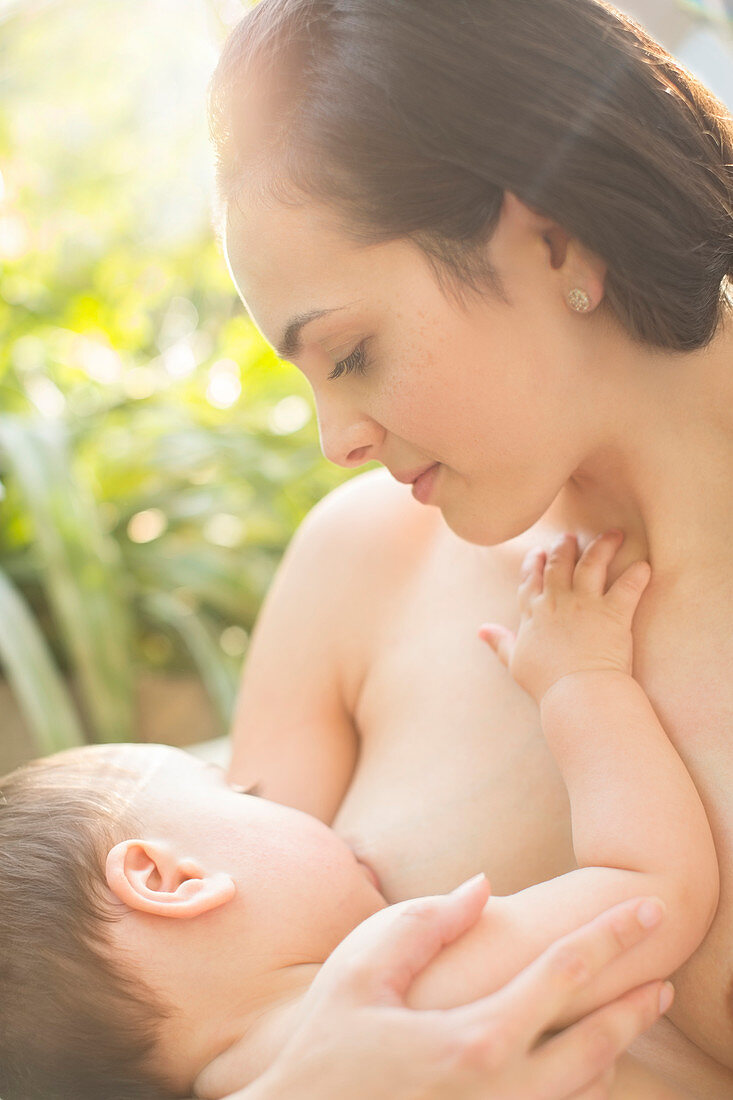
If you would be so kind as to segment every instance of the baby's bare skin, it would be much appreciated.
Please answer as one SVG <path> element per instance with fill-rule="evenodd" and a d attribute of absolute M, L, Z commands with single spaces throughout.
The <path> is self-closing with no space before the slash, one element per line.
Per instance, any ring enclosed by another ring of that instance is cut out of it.
<path fill-rule="evenodd" d="M 543 948 L 613 902 L 638 893 L 656 894 L 668 904 L 668 920 L 658 934 L 620 965 L 605 970 L 573 1007 L 580 1016 L 639 980 L 664 976 L 686 960 L 702 939 L 716 909 L 718 893 L 717 863 L 709 827 L 695 787 L 637 682 L 632 678 L 632 619 L 651 574 L 647 562 L 634 562 L 609 586 L 606 579 L 624 537 L 617 531 L 595 538 L 579 558 L 574 536 L 559 538 L 549 555 L 534 552 L 526 559 L 519 591 L 521 622 L 518 635 L 495 623 L 481 630 L 540 708 L 544 735 L 560 767 L 571 800 L 575 854 L 579 870 L 487 904 L 485 920 L 448 951 L 442 969 L 436 964 L 414 985 L 414 1004 L 442 1006 L 446 997 L 471 995 L 485 981 L 500 985 Z"/>
<path fill-rule="evenodd" d="M 478 618 L 517 623 L 513 599 L 521 561 L 532 542 L 548 545 L 558 530 L 548 521 L 527 536 L 496 549 L 480 549 L 461 542 L 446 529 L 437 513 L 414 506 L 407 492 L 381 476 L 369 476 L 332 500 L 304 534 L 263 617 L 239 711 L 243 731 L 236 770 L 245 782 L 264 777 L 265 794 L 294 801 L 295 791 L 279 785 L 274 760 L 268 764 L 268 743 L 292 731 L 291 761 L 302 743 L 303 752 L 319 722 L 325 721 L 346 748 L 337 767 L 320 789 L 309 788 L 310 806 L 330 818 L 350 778 L 358 724 L 361 751 L 352 782 L 335 819 L 335 825 L 379 871 L 390 900 L 444 890 L 483 867 L 490 876 L 496 893 L 509 893 L 573 868 L 566 794 L 553 760 L 542 738 L 535 706 L 499 667 L 488 667 L 479 642 L 472 647 Z M 679 999 L 671 1018 L 720 1058 L 730 1038 L 726 1013 L 726 796 L 718 777 L 727 766 L 719 732 L 724 727 L 720 706 L 733 701 L 722 671 L 731 659 L 723 612 L 711 597 L 709 607 L 700 609 L 690 622 L 687 595 L 651 586 L 636 626 L 636 670 L 705 800 L 722 862 L 723 904 L 705 944 L 675 978 Z M 662 1025 L 656 1039 L 642 1043 L 644 1058 L 695 1096 L 728 1096 L 733 1076 L 685 1039 L 675 1027 Z M 282 639 L 297 649 L 303 633 L 320 640 L 299 663 L 289 664 L 292 690 L 288 694 L 299 706 L 290 712 L 283 695 L 273 708 L 275 674 L 268 683 L 267 662 L 282 675 Z M 307 683 L 315 681 L 328 701 L 328 713 L 319 712 Z M 638 1094 L 650 1099 L 659 1094 L 647 1082 Z M 696 629 L 697 614 L 707 623 L 705 637 Z M 301 568 L 309 577 L 305 596 Z"/>

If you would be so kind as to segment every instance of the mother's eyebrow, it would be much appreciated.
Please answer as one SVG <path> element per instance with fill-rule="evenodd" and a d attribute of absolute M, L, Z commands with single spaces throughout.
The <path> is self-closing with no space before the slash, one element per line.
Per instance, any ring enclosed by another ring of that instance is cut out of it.
<path fill-rule="evenodd" d="M 281 339 L 276 347 L 276 352 L 280 358 L 290 360 L 301 352 L 301 334 L 303 329 L 312 322 L 326 315 L 339 311 L 346 307 L 338 307 L 332 309 L 316 310 L 305 314 L 297 315 L 288 322 L 285 328 Z"/>

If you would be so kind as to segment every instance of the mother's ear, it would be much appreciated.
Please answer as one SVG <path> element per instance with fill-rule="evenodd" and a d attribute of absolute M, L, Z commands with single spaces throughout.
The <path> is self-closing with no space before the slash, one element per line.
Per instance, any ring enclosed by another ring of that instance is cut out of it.
<path fill-rule="evenodd" d="M 536 208 L 525 203 L 512 192 L 507 189 L 504 193 L 502 208 L 502 223 L 512 239 L 532 239 L 543 244 L 552 270 L 560 274 L 560 284 L 563 300 L 574 288 L 583 288 L 594 308 L 604 299 L 607 263 L 586 247 L 559 224 Z"/>
<path fill-rule="evenodd" d="M 131 839 L 116 844 L 107 855 L 106 874 L 108 886 L 117 899 L 131 909 L 155 916 L 181 919 L 192 918 L 216 909 L 230 901 L 236 893 L 236 883 L 227 873 L 207 874 L 195 861 L 179 857 L 168 844 L 137 839 Z"/>

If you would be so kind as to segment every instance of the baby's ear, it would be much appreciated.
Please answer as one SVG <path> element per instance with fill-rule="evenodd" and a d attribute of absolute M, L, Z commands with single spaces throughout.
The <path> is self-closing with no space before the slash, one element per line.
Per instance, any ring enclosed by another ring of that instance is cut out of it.
<path fill-rule="evenodd" d="M 109 852 L 106 863 L 106 875 L 108 886 L 117 899 L 131 909 L 155 916 L 181 919 L 192 918 L 220 907 L 232 899 L 236 892 L 235 881 L 226 873 L 207 874 L 194 860 L 180 857 L 167 843 L 135 839 L 117 843 Z"/>

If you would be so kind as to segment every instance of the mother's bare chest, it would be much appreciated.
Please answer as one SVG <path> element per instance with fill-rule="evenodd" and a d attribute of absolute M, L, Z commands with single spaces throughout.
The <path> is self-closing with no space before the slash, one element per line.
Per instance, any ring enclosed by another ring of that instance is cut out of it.
<path fill-rule="evenodd" d="M 437 553 L 376 635 L 357 709 L 362 750 L 356 775 L 335 824 L 378 869 L 390 900 L 442 891 L 483 868 L 497 893 L 506 893 L 566 871 L 573 866 L 568 807 L 564 786 L 542 738 L 536 709 L 476 638 L 476 628 L 487 618 L 512 623 L 518 551 L 490 567 L 478 550 L 474 569 L 465 560 L 455 570 Z M 724 1065 L 733 1066 L 733 758 L 733 608 L 723 609 L 718 595 L 688 619 L 683 608 L 671 608 L 647 622 L 639 649 L 639 675 L 696 783 L 707 808 L 717 845 L 721 872 L 721 901 L 718 915 L 704 944 L 676 977 L 678 995 L 673 1019 L 690 1038 Z"/>
<path fill-rule="evenodd" d="M 704 598 L 689 599 L 689 613 L 684 601 L 669 602 L 654 615 L 648 612 L 638 651 L 638 674 L 666 730 L 690 772 L 706 808 L 716 846 L 720 875 L 720 900 L 715 920 L 701 947 L 673 978 L 678 992 L 671 1018 L 692 1041 L 725 1066 L 733 1067 L 733 591 L 717 586 Z M 722 1095 L 733 1095 L 733 1076 Z M 719 1095 L 711 1089 L 709 1096 Z"/>
<path fill-rule="evenodd" d="M 336 821 L 336 828 L 358 844 L 364 856 L 375 865 L 390 900 L 450 889 L 463 879 L 484 869 L 497 893 L 506 893 L 566 871 L 572 864 L 567 798 L 560 777 L 541 736 L 536 705 L 518 689 L 490 651 L 477 637 L 478 626 L 490 617 L 509 623 L 515 615 L 515 580 L 521 553 L 488 564 L 486 552 L 463 546 L 460 561 L 452 560 L 450 547 L 437 547 L 407 591 L 401 591 L 371 641 L 364 681 L 355 710 L 362 743 L 357 772 Z"/>

